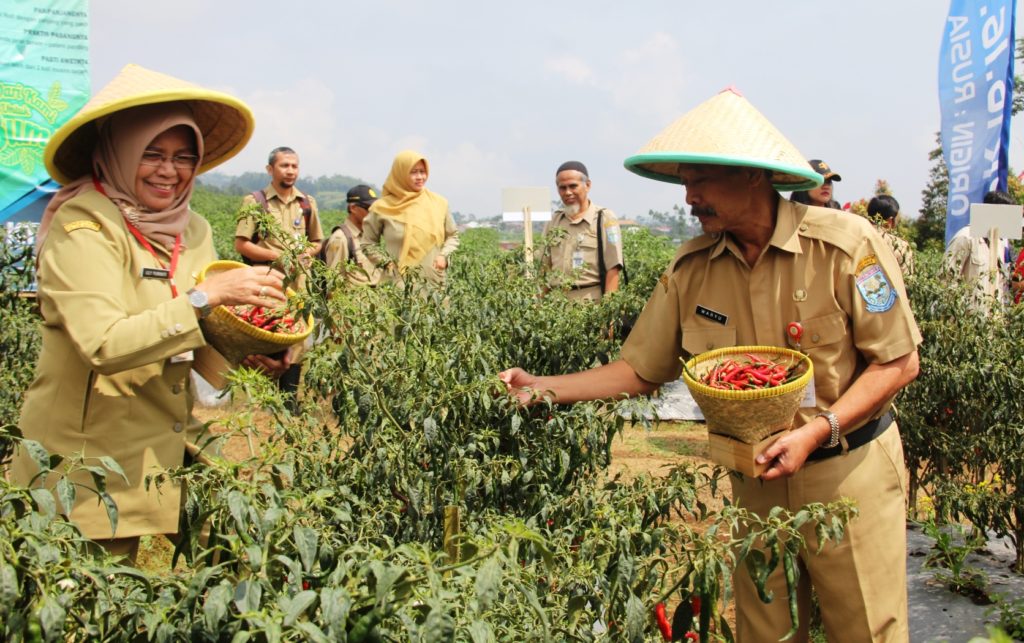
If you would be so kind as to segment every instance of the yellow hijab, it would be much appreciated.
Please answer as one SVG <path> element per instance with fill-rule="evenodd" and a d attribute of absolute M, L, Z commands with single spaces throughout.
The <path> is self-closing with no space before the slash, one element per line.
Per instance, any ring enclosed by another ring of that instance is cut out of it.
<path fill-rule="evenodd" d="M 382 196 L 370 207 L 370 211 L 389 217 L 406 225 L 401 252 L 398 260 L 400 268 L 419 265 L 429 251 L 444 244 L 445 237 L 445 224 L 449 205 L 445 198 L 425 188 L 419 191 L 413 190 L 410 175 L 411 170 L 419 161 L 423 161 L 429 178 L 429 164 L 423 156 L 411 150 L 404 150 L 395 157 L 391 170 L 383 186 Z"/>

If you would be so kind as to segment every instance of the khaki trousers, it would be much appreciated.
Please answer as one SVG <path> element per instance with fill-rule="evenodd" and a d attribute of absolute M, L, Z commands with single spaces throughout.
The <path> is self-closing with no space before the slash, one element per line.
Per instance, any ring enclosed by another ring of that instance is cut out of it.
<path fill-rule="evenodd" d="M 734 502 L 765 518 L 773 506 L 782 506 L 794 512 L 807 503 L 825 503 L 844 497 L 855 500 L 860 514 L 852 519 L 840 544 L 827 544 L 819 554 L 812 524 L 802 528 L 808 549 L 801 553 L 798 594 L 800 629 L 792 641 L 808 641 L 811 586 L 815 588 L 828 641 L 855 642 L 904 642 L 909 641 L 906 562 L 906 473 L 898 428 L 895 423 L 874 441 L 845 454 L 804 465 L 793 477 L 766 483 L 754 478 L 732 476 Z M 760 600 L 749 574 L 742 565 L 735 575 L 738 642 L 777 641 L 790 629 L 788 596 L 782 564 L 769 578 L 768 587 L 775 599 L 767 605 Z"/>

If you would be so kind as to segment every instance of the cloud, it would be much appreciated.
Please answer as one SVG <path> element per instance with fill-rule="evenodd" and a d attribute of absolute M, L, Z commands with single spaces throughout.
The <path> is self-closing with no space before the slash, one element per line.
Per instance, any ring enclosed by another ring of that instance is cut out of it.
<path fill-rule="evenodd" d="M 346 142 L 339 137 L 337 125 L 338 119 L 334 91 L 320 79 L 300 78 L 284 86 L 269 90 L 248 91 L 232 87 L 216 88 L 239 97 L 250 106 L 255 116 L 256 127 L 252 138 L 244 151 L 224 167 L 225 173 L 239 173 L 247 171 L 261 171 L 266 164 L 266 155 L 272 149 L 281 145 L 293 148 L 299 153 L 303 175 L 333 174 L 325 168 L 337 168 L 339 156 L 345 156 Z"/>
<path fill-rule="evenodd" d="M 560 56 L 546 59 L 543 66 L 545 70 L 575 84 L 592 86 L 598 84 L 595 75 L 591 67 L 582 59 L 576 56 Z"/>

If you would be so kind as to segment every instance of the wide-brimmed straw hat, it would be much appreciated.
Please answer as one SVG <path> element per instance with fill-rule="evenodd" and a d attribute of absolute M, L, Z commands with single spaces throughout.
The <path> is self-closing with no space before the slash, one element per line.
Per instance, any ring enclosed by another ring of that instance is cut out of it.
<path fill-rule="evenodd" d="M 45 148 L 44 160 L 51 178 L 65 185 L 92 171 L 92 154 L 97 138 L 96 120 L 129 107 L 182 100 L 190 105 L 196 122 L 203 136 L 204 157 L 196 173 L 202 173 L 230 159 L 244 147 L 254 131 L 254 117 L 248 106 L 238 99 L 223 93 L 204 88 L 130 63 L 113 79 L 90 99 L 83 108 L 55 132 Z"/>
<path fill-rule="evenodd" d="M 625 167 L 636 174 L 661 181 L 680 183 L 679 166 L 683 164 L 708 164 L 763 168 L 772 171 L 772 182 L 779 190 L 802 190 L 821 186 L 823 179 L 793 145 L 735 89 L 730 87 L 688 112 L 664 129 L 636 154 L 624 160 Z"/>

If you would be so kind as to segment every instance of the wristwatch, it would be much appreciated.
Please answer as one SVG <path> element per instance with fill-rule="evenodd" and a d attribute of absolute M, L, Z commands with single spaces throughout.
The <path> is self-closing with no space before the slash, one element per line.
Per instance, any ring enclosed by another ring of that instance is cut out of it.
<path fill-rule="evenodd" d="M 205 319 L 212 312 L 212 308 L 209 303 L 208 295 L 203 291 L 193 288 L 187 291 L 187 294 L 189 301 L 193 307 L 199 311 L 199 319 Z"/>
<path fill-rule="evenodd" d="M 839 421 L 836 415 L 830 411 L 824 411 L 817 414 L 815 417 L 822 417 L 826 418 L 829 424 L 831 432 L 829 441 L 827 443 L 820 445 L 823 448 L 833 448 L 839 445 L 839 435 L 840 426 Z"/>

